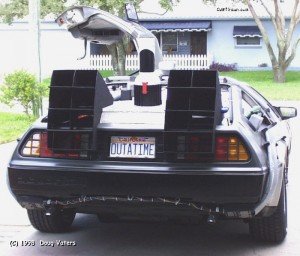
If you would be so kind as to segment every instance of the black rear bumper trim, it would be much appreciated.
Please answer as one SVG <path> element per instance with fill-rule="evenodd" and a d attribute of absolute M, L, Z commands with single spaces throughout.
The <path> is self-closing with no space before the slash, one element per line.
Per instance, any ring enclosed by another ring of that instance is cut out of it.
<path fill-rule="evenodd" d="M 156 173 L 132 172 L 132 173 L 92 171 L 87 170 L 83 171 L 74 171 L 71 169 L 49 170 L 45 169 L 33 170 L 8 167 L 9 181 L 12 192 L 15 196 L 38 196 L 52 199 L 57 198 L 63 199 L 87 195 L 91 196 L 100 195 L 126 197 L 129 195 L 139 197 L 149 197 L 180 198 L 187 199 L 194 202 L 223 204 L 226 203 L 258 203 L 262 196 L 267 178 L 267 173 L 263 172 L 257 173 L 230 173 L 214 175 L 207 172 L 181 172 L 179 176 L 178 173 Z"/>

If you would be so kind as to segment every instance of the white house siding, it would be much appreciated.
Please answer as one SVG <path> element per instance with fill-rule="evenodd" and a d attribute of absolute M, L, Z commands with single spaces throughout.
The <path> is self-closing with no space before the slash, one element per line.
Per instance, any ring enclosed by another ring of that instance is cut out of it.
<path fill-rule="evenodd" d="M 5 26 L 1 26 L 0 31 L 0 70 L 1 74 L 11 72 L 15 67 L 27 69 L 28 65 L 29 57 L 29 51 L 26 49 L 29 49 L 28 30 L 27 32 L 25 24 L 18 24 L 18 26 L 10 26 L 12 27 Z"/>
<path fill-rule="evenodd" d="M 78 62 L 77 58 L 83 56 L 84 52 L 84 45 L 83 40 L 79 40 L 74 38 L 70 33 L 63 29 L 52 29 L 49 25 L 50 29 L 42 29 L 41 36 L 41 50 L 42 70 L 43 76 L 49 76 L 53 69 L 68 69 L 76 67 Z M 56 24 L 52 24 L 53 26 L 57 26 Z"/>
<path fill-rule="evenodd" d="M 239 68 L 257 68 L 259 64 L 266 63 L 271 67 L 270 59 L 265 45 L 262 40 L 262 46 L 258 47 L 239 47 L 235 46 L 235 39 L 233 36 L 233 30 L 234 26 L 250 26 L 256 25 L 254 21 L 248 20 L 212 20 L 212 30 L 207 33 L 207 50 L 213 54 L 213 58 L 215 62 L 226 63 L 226 64 L 233 63 L 237 63 Z M 277 55 L 277 49 L 275 32 L 271 23 L 271 21 L 264 21 L 264 24 L 269 34 L 271 43 Z M 290 68 L 300 68 L 300 49 L 298 48 L 296 57 L 292 63 Z M 294 34 L 300 36 L 300 28 L 299 25 Z"/>
<path fill-rule="evenodd" d="M 58 28 L 56 24 L 52 22 L 52 23 L 47 22 L 41 24 L 41 52 L 42 74 L 42 78 L 49 77 L 51 74 L 53 69 L 58 69 L 71 68 L 76 66 L 77 58 L 83 55 L 84 50 L 83 45 L 83 41 L 73 38 L 71 34 L 64 29 Z M 30 40 L 28 29 L 28 23 L 14 23 L 13 25 L 9 26 L 5 24 L 0 24 L 0 78 L 3 78 L 3 75 L 18 69 L 25 69 L 32 72 L 32 66 L 30 58 Z"/>

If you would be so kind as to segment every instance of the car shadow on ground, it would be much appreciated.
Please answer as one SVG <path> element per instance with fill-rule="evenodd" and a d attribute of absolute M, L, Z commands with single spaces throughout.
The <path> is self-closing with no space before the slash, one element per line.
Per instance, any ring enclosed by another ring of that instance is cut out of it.
<path fill-rule="evenodd" d="M 61 234 L 47 234 L 32 230 L 29 236 L 25 237 L 20 237 L 21 240 L 33 240 L 37 243 L 35 247 L 23 249 L 17 248 L 9 250 L 13 255 L 23 255 L 26 251 L 32 255 L 129 255 L 230 255 L 255 255 L 257 249 L 261 253 L 266 249 L 270 253 L 273 249 L 277 248 L 276 253 L 281 245 L 265 244 L 252 241 L 248 233 L 248 225 L 241 221 L 218 221 L 215 225 L 210 225 L 205 223 L 197 224 L 178 224 L 166 222 L 144 222 L 130 223 L 126 222 L 116 223 L 100 223 L 95 215 L 77 214 L 72 229 L 69 233 Z M 75 241 L 76 246 L 56 246 L 57 240 L 68 241 Z M 41 246 L 41 243 L 54 241 L 54 247 L 46 246 Z"/>

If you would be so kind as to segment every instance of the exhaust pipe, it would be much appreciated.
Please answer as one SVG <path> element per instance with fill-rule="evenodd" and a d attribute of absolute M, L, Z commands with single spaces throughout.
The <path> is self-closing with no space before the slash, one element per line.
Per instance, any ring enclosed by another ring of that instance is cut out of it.
<path fill-rule="evenodd" d="M 207 223 L 210 224 L 215 224 L 216 222 L 216 216 L 212 214 L 209 214 L 207 218 Z"/>
<path fill-rule="evenodd" d="M 50 216 L 54 213 L 56 209 L 55 208 L 52 204 L 52 203 L 51 199 L 48 199 L 44 204 L 45 214 L 46 216 Z"/>

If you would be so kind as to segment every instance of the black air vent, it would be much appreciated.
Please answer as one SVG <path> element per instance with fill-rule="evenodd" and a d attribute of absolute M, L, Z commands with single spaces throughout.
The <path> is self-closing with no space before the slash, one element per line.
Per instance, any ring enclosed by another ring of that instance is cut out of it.
<path fill-rule="evenodd" d="M 182 158 L 186 159 L 185 154 L 190 153 L 186 142 L 180 144 L 187 146 L 180 146 L 181 150 L 178 149 L 179 141 L 184 140 L 189 141 L 190 135 L 193 140 L 199 138 L 200 144 L 194 147 L 195 159 L 201 159 L 206 160 L 213 159 L 215 134 L 215 126 L 221 122 L 221 94 L 218 75 L 217 71 L 207 70 L 171 70 L 168 83 L 165 122 L 165 146 L 170 153 L 181 152 Z M 206 144 L 205 149 L 200 145 Z"/>
<path fill-rule="evenodd" d="M 97 71 L 75 70 L 59 70 L 53 71 L 51 82 L 49 102 L 48 123 L 48 147 L 54 150 L 66 150 L 66 144 L 61 143 L 62 139 L 71 141 L 76 133 L 79 137 L 84 134 L 85 137 L 88 136 L 87 140 L 91 143 L 88 144 L 87 150 L 91 150 L 95 149 L 96 137 L 96 129 L 101 117 L 102 109 L 103 108 L 112 104 L 113 103 L 113 99 L 102 77 Z M 79 149 L 77 148 L 68 148 L 71 146 L 68 146 L 67 150 Z"/>
<path fill-rule="evenodd" d="M 165 130 L 169 131 L 176 130 L 185 130 L 189 131 L 202 130 L 214 130 L 216 124 L 220 122 L 221 112 L 221 105 L 220 88 L 218 80 L 218 75 L 216 71 L 209 70 L 201 71 L 183 70 L 185 71 L 177 70 L 172 70 L 170 73 L 168 85 L 168 91 L 166 109 L 165 126 Z"/>

